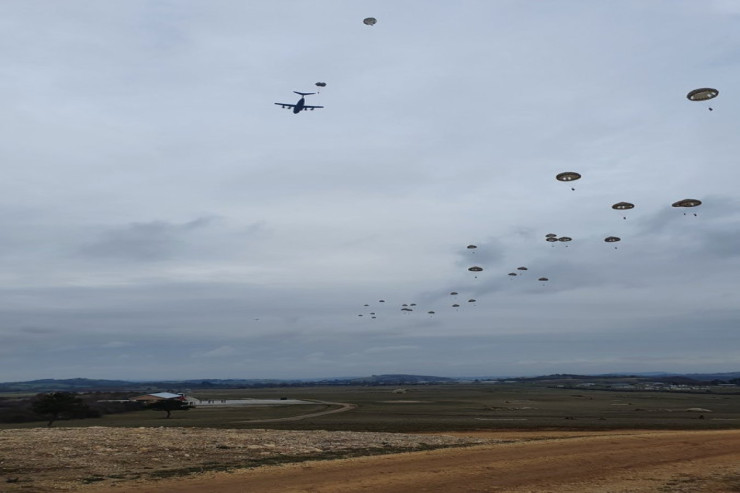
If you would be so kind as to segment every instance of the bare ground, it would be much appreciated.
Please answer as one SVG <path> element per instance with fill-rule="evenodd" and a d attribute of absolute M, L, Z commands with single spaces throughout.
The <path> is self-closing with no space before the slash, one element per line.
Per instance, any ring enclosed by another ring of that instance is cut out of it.
<path fill-rule="evenodd" d="M 395 493 L 438 492 L 519 492 L 555 493 L 578 492 L 601 493 L 680 492 L 705 493 L 740 492 L 740 430 L 714 431 L 656 431 L 570 432 L 524 431 L 453 433 L 425 435 L 431 442 L 418 435 L 308 431 L 157 429 L 87 429 L 96 435 L 79 438 L 87 444 L 87 452 L 79 452 L 75 462 L 70 456 L 61 461 L 33 449 L 43 433 L 63 432 L 50 439 L 55 443 L 64 435 L 69 439 L 86 430 L 80 428 L 64 430 L 6 430 L 0 437 L 4 476 L 9 451 L 8 438 L 33 460 L 11 461 L 34 464 L 37 477 L 28 482 L 8 483 L 0 487 L 0 491 L 61 491 L 137 493 L 171 492 L 190 493 L 209 491 L 232 493 L 250 491 L 269 492 L 372 492 Z M 303 450 L 309 456 L 326 457 L 330 451 L 350 450 L 358 444 L 364 444 L 355 451 L 368 453 L 374 445 L 392 451 L 412 448 L 457 445 L 476 439 L 480 444 L 462 448 L 450 448 L 333 460 L 286 463 L 224 472 L 208 471 L 152 481 L 151 467 L 157 468 L 157 458 L 173 468 L 192 451 L 182 443 L 195 443 L 204 451 L 195 462 L 222 464 L 242 452 L 245 460 L 250 443 L 255 451 L 291 461 L 297 450 Z M 80 465 L 85 459 L 119 466 L 118 473 L 129 478 L 101 478 L 100 482 L 85 485 L 78 477 L 93 470 Z M 138 461 L 126 462 L 121 454 L 130 448 L 138 453 Z M 214 432 L 208 447 L 195 434 L 200 431 Z M 64 465 L 76 475 L 62 480 Z M 142 437 L 148 437 L 150 445 L 141 446 Z M 23 432 L 34 432 L 38 435 L 14 436 Z M 113 431 L 121 431 L 115 439 L 107 434 Z M 252 433 L 256 442 L 243 441 Z"/>

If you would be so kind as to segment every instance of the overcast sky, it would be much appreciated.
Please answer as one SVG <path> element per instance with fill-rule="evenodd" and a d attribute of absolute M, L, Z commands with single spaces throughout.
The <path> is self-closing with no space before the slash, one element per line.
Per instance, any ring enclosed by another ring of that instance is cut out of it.
<path fill-rule="evenodd" d="M 511 376 L 560 373 L 740 371 L 740 93 L 740 1 L 625 0 L 621 2 L 505 0 L 418 1 L 64 0 L 15 0 L 0 3 L 0 232 L 0 381 L 70 377 L 142 379 L 233 378 L 303 378 L 408 373 L 448 376 Z M 327 85 L 306 101 L 325 108 L 295 114 L 272 103 L 296 103 L 295 91 L 314 92 L 318 81 Z M 703 86 L 720 90 L 715 100 L 692 103 L 685 94 Z M 686 211 L 670 205 L 684 198 L 700 199 L 703 205 Z M 554 179 L 562 171 L 577 171 L 583 178 L 571 184 Z M 573 237 L 570 243 L 544 241 L 547 233 Z M 636 204 L 625 214 L 610 207 L 620 200 Z M 374 27 L 362 24 L 369 15 L 378 18 Z M 623 240 L 612 245 L 602 240 L 613 235 Z M 467 267 L 484 267 L 477 277 Z"/>

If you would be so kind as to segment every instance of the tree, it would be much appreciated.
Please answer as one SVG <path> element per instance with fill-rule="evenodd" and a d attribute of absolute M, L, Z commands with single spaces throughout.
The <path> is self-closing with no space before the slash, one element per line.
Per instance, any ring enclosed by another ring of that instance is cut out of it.
<path fill-rule="evenodd" d="M 165 411 L 167 413 L 165 418 L 171 418 L 171 411 L 180 411 L 178 410 L 187 411 L 192 407 L 191 404 L 186 401 L 181 400 L 177 399 L 165 399 L 148 403 L 147 408 L 149 409 Z"/>
<path fill-rule="evenodd" d="M 87 416 L 90 410 L 87 404 L 79 397 L 75 394 L 70 392 L 51 392 L 53 393 L 37 394 L 30 405 L 33 412 L 48 419 L 47 427 L 51 427 L 54 421 L 64 418 L 83 418 Z"/>

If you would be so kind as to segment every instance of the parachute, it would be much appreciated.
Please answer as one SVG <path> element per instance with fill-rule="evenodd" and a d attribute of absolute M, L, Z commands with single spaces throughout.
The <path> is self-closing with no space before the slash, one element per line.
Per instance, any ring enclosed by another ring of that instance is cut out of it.
<path fill-rule="evenodd" d="M 718 90 L 713 88 L 698 88 L 700 89 L 695 89 L 689 92 L 686 97 L 691 101 L 704 101 L 712 99 L 718 96 Z M 713 111 L 713 107 L 708 107 L 708 111 Z"/>
<path fill-rule="evenodd" d="M 378 301 L 381 303 L 384 303 L 386 301 L 382 299 Z"/>
<path fill-rule="evenodd" d="M 608 243 L 615 243 L 621 241 L 621 238 L 614 236 L 609 236 L 605 238 L 604 241 Z M 616 245 L 614 248 L 617 249 Z"/>
<path fill-rule="evenodd" d="M 619 202 L 612 205 L 612 209 L 619 210 L 628 210 L 634 208 L 634 204 L 627 202 Z M 627 217 L 623 215 L 623 219 L 627 220 Z"/>
<path fill-rule="evenodd" d="M 546 238 L 556 238 L 557 236 L 557 235 L 553 233 L 550 233 L 545 235 Z"/>
<path fill-rule="evenodd" d="M 512 278 L 518 275 L 516 274 L 518 273 L 513 272 L 512 272 L 507 275 L 511 276 Z"/>
<path fill-rule="evenodd" d="M 450 292 L 450 295 L 454 295 L 452 296 L 458 295 L 458 292 L 452 291 L 454 292 Z"/>
<path fill-rule="evenodd" d="M 683 199 L 681 200 L 673 203 L 671 207 L 682 207 L 687 208 L 696 207 L 702 204 L 701 200 L 695 199 Z M 696 216 L 696 213 L 694 213 L 694 216 Z M 686 215 L 686 213 L 683 214 Z"/>
<path fill-rule="evenodd" d="M 476 299 L 469 299 L 468 302 L 471 303 L 475 303 L 476 301 Z"/>
<path fill-rule="evenodd" d="M 556 179 L 559 181 L 568 182 L 577 180 L 581 178 L 580 174 L 576 172 L 563 172 L 556 175 Z M 570 190 L 575 190 L 572 186 Z"/>
<path fill-rule="evenodd" d="M 466 247 L 469 251 L 470 249 L 472 253 L 475 253 L 475 251 L 473 250 L 477 249 L 477 246 L 475 245 L 471 244 Z"/>
<path fill-rule="evenodd" d="M 364 19 L 363 22 L 365 25 L 372 26 L 376 24 L 377 23 L 377 19 L 373 17 L 368 17 Z"/>
<path fill-rule="evenodd" d="M 570 237 L 564 236 L 557 239 L 557 240 L 561 242 L 567 242 L 565 243 L 572 241 L 572 238 Z M 567 245 L 566 246 L 567 248 Z"/>
<path fill-rule="evenodd" d="M 556 242 L 560 240 L 556 237 L 554 236 L 552 237 L 548 237 L 547 236 L 546 241 L 551 242 Z"/>
<path fill-rule="evenodd" d="M 696 199 L 683 199 L 681 200 L 673 203 L 672 206 L 675 207 L 695 207 L 701 205 L 702 203 L 700 200 Z"/>
<path fill-rule="evenodd" d="M 544 281 L 548 281 L 550 280 L 546 277 L 541 277 L 537 280 L 541 281 L 546 282 Z"/>
<path fill-rule="evenodd" d="M 318 87 L 326 87 L 327 84 L 324 82 L 317 82 L 314 84 Z"/>
<path fill-rule="evenodd" d="M 451 306 L 456 308 L 460 306 L 459 304 L 455 304 L 451 305 Z"/>
<path fill-rule="evenodd" d="M 429 311 L 426 313 L 431 314 L 435 314 L 435 311 Z"/>
<path fill-rule="evenodd" d="M 525 271 L 529 269 L 528 268 L 523 266 L 519 267 L 517 267 L 517 270 Z"/>
<path fill-rule="evenodd" d="M 470 271 L 473 272 L 479 272 L 483 271 L 483 268 L 478 266 L 473 266 L 467 269 Z"/>

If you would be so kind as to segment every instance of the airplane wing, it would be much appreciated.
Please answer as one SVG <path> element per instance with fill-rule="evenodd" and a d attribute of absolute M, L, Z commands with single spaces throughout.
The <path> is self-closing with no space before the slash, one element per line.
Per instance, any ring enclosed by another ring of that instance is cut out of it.
<path fill-rule="evenodd" d="M 295 104 L 281 103 L 274 103 L 275 105 L 279 105 L 283 108 L 289 107 L 291 108 L 296 106 Z"/>
<path fill-rule="evenodd" d="M 308 109 L 312 110 L 316 108 L 325 108 L 322 106 L 317 106 L 305 105 L 303 108 L 303 110 L 308 110 Z"/>

